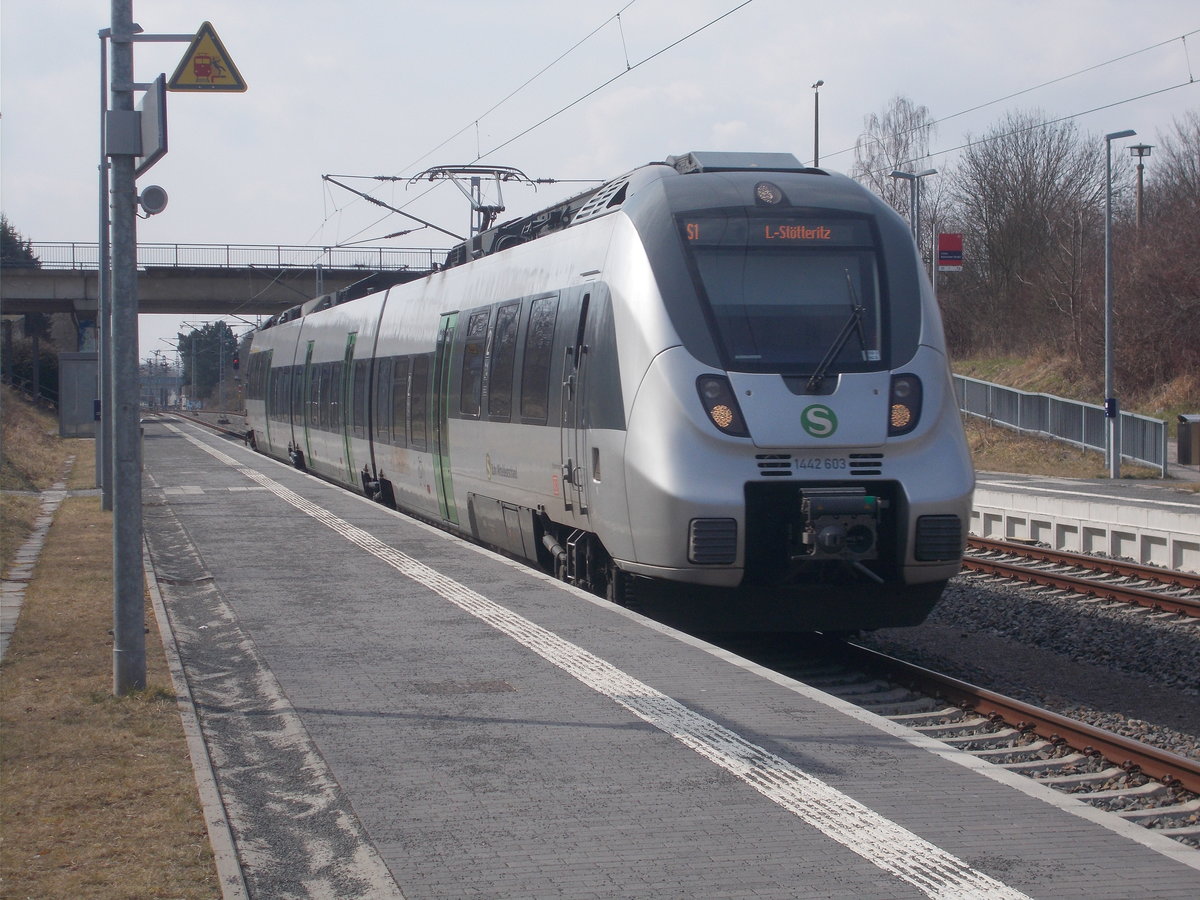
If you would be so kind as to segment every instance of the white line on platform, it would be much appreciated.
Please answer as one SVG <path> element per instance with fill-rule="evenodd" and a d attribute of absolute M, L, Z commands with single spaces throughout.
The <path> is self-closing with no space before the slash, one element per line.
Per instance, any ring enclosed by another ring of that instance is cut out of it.
<path fill-rule="evenodd" d="M 168 426 L 197 446 L 407 576 L 546 659 L 554 665 L 734 775 L 772 801 L 874 865 L 934 898 L 991 898 L 1017 900 L 1028 896 L 989 876 L 781 758 L 631 676 L 611 664 L 414 559 L 301 496 L 266 475 L 243 466 L 236 459 L 174 427 Z"/>

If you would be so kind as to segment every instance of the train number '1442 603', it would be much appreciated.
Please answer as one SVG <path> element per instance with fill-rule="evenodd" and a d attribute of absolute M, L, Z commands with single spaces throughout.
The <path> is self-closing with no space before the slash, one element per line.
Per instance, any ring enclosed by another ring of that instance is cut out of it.
<path fill-rule="evenodd" d="M 796 464 L 798 468 L 802 469 L 825 470 L 844 470 L 848 469 L 848 459 L 844 457 L 840 457 L 821 456 L 819 457 L 806 457 L 798 459 Z"/>

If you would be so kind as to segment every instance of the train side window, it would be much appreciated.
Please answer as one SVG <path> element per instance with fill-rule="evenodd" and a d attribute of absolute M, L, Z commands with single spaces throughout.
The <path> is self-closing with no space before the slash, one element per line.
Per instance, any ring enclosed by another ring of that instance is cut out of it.
<path fill-rule="evenodd" d="M 360 438 L 367 438 L 369 374 L 370 359 L 360 359 L 353 362 L 352 401 L 353 423 L 353 436 Z"/>
<path fill-rule="evenodd" d="M 460 411 L 464 416 L 479 417 L 483 383 L 484 355 L 490 311 L 483 311 L 472 314 L 469 318 L 464 346 L 461 376 L 460 398 Z"/>
<path fill-rule="evenodd" d="M 409 434 L 411 447 L 422 451 L 427 449 L 427 434 L 428 428 L 427 415 L 429 388 L 430 357 L 426 354 L 415 358 L 412 363 L 409 406 L 410 414 Z"/>
<path fill-rule="evenodd" d="M 390 392 L 392 388 L 392 373 L 395 360 L 391 358 L 386 358 L 378 361 L 376 374 L 374 404 L 374 436 L 376 440 L 385 442 L 389 440 L 391 429 L 391 419 L 392 409 Z"/>
<path fill-rule="evenodd" d="M 300 425 L 303 419 L 302 396 L 303 374 L 303 367 L 299 365 L 294 365 L 286 368 L 286 387 L 287 393 L 280 395 L 284 405 L 282 411 L 286 420 L 291 424 Z"/>
<path fill-rule="evenodd" d="M 321 404 L 323 367 L 317 363 L 311 366 L 309 404 L 309 415 L 308 420 L 312 428 L 318 429 L 322 428 Z"/>
<path fill-rule="evenodd" d="M 281 367 L 275 371 L 270 380 L 271 392 L 271 408 L 268 415 L 277 420 L 285 420 L 289 418 L 291 392 L 291 380 L 294 367 Z"/>
<path fill-rule="evenodd" d="M 407 444 L 407 411 L 410 362 L 409 358 L 395 358 L 392 376 L 392 444 L 403 447 Z"/>
<path fill-rule="evenodd" d="M 553 343 L 558 303 L 558 295 L 533 300 L 531 304 L 528 329 L 525 343 L 521 382 L 521 415 L 523 419 L 545 422 L 548 414 L 549 390 Z"/>
<path fill-rule="evenodd" d="M 488 382 L 488 414 L 491 419 L 504 420 L 511 419 L 514 365 L 517 342 L 520 303 L 510 303 L 499 308 L 493 337 Z"/>
<path fill-rule="evenodd" d="M 342 398 L 343 380 L 342 376 L 344 365 L 339 362 L 326 364 L 328 380 L 328 408 L 330 413 L 327 425 L 329 430 L 337 432 L 342 430 L 344 416 Z"/>
<path fill-rule="evenodd" d="M 292 409 L 296 418 L 296 425 L 302 425 L 306 422 L 304 402 L 305 404 L 304 389 L 306 373 L 311 378 L 314 374 L 304 366 L 296 365 L 292 381 L 293 393 L 291 399 Z"/>

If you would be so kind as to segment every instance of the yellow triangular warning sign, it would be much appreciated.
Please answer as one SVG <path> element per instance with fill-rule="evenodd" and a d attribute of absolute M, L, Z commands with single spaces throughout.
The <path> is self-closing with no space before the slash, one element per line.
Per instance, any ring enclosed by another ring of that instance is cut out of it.
<path fill-rule="evenodd" d="M 247 90 L 247 86 L 209 22 L 204 21 L 167 85 L 168 91 L 228 91 L 243 92 Z"/>

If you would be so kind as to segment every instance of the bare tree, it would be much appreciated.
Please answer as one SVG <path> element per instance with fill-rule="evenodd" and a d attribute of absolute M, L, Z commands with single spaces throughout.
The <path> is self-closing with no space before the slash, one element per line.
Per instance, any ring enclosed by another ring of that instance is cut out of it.
<path fill-rule="evenodd" d="M 1200 188 L 1200 113 L 1189 111 L 1165 135 L 1160 132 L 1155 154 L 1147 168 L 1146 215 L 1140 230 L 1125 222 L 1117 235 L 1118 246 L 1115 314 L 1118 323 L 1116 348 L 1118 381 L 1127 389 L 1156 390 L 1180 380 L 1174 394 L 1196 399 L 1200 390 L 1200 342 L 1196 338 L 1196 323 L 1200 321 Z"/>
<path fill-rule="evenodd" d="M 850 176 L 870 188 L 901 214 L 907 215 L 909 211 L 910 195 L 908 183 L 898 184 L 896 179 L 890 177 L 890 173 L 897 170 L 910 171 L 927 168 L 922 162 L 929 156 L 929 145 L 935 133 L 935 128 L 928 109 L 901 95 L 896 95 L 881 114 L 873 113 L 865 117 L 863 132 L 856 141 L 855 162 L 851 169 Z"/>
<path fill-rule="evenodd" d="M 1011 113 L 963 152 L 951 181 L 951 196 L 970 246 L 968 276 L 962 286 L 970 294 L 968 308 L 986 332 L 971 342 L 978 346 L 989 344 L 997 350 L 1027 349 L 1040 345 L 1063 349 L 1070 345 L 1081 354 L 1089 341 L 1088 279 L 1102 230 L 1104 187 L 1103 159 L 1094 140 L 1081 139 L 1072 123 L 1045 124 L 1041 112 Z"/>
<path fill-rule="evenodd" d="M 1200 112 L 1190 110 L 1173 123 L 1173 128 L 1165 134 L 1159 133 L 1157 151 L 1148 166 L 1147 200 L 1151 208 L 1169 208 L 1181 204 L 1194 210 L 1200 207 Z"/>

